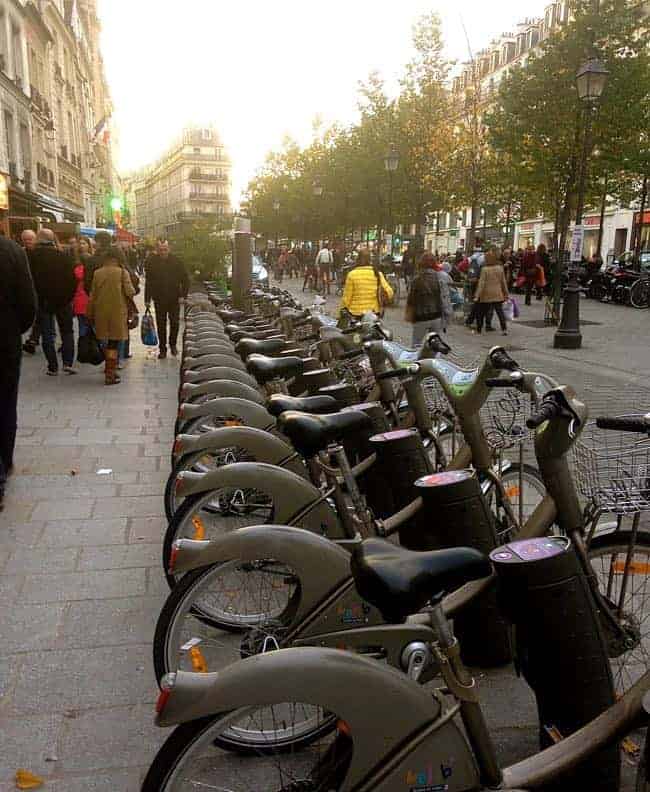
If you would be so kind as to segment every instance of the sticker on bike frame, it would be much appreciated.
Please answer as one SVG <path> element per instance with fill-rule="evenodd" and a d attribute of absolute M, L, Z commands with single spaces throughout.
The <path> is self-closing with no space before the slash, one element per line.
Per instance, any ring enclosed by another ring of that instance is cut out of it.
<path fill-rule="evenodd" d="M 197 514 L 192 517 L 192 523 L 194 530 L 194 534 L 192 538 L 195 540 L 205 540 L 205 526 L 202 520 Z"/>
<path fill-rule="evenodd" d="M 427 475 L 416 480 L 415 486 L 425 487 L 446 486 L 466 480 L 474 476 L 474 472 L 470 470 L 461 470 L 457 471 L 446 471 L 439 473 Z"/>
<path fill-rule="evenodd" d="M 531 539 L 514 541 L 490 552 L 490 560 L 497 562 L 521 562 L 538 561 L 546 558 L 550 558 L 560 554 L 568 549 L 569 541 L 564 537 L 543 537 Z"/>

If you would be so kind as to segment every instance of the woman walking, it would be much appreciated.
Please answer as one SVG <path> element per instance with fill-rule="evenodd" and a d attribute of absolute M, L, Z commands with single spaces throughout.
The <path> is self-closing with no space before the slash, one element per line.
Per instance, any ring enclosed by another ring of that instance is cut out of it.
<path fill-rule="evenodd" d="M 491 309 L 497 314 L 503 335 L 507 335 L 507 326 L 502 305 L 508 298 L 508 290 L 503 266 L 499 262 L 493 249 L 486 254 L 485 263 L 481 271 L 474 299 L 477 304 L 477 332 L 481 334 L 484 321 Z"/>
<path fill-rule="evenodd" d="M 448 283 L 441 278 L 441 274 L 449 277 L 446 273 L 442 273 L 436 269 L 440 266 L 431 252 L 425 252 L 419 261 L 417 274 L 412 280 L 407 299 L 405 321 L 412 323 L 412 347 L 419 347 L 427 333 L 446 329 L 451 308 L 449 296 Z M 446 292 L 446 300 L 442 292 Z"/>
<path fill-rule="evenodd" d="M 386 280 L 383 274 L 372 265 L 368 249 L 362 249 L 359 254 L 356 266 L 347 274 L 341 305 L 341 324 L 348 326 L 350 319 L 358 319 L 367 312 L 373 312 L 378 315 L 382 314 L 384 305 L 392 301 L 393 297 L 393 290 Z"/>
<path fill-rule="evenodd" d="M 81 237 L 75 250 L 75 259 L 74 274 L 77 284 L 73 300 L 73 314 L 76 316 L 78 324 L 78 336 L 80 338 L 86 335 L 88 331 L 87 307 L 89 298 L 84 286 L 85 268 L 86 262 L 90 256 L 90 246 L 87 240 L 83 237 Z"/>
<path fill-rule="evenodd" d="M 109 251 L 103 257 L 94 273 L 87 311 L 88 319 L 93 323 L 97 338 L 105 343 L 105 385 L 119 384 L 120 379 L 116 372 L 118 364 L 118 352 L 119 342 L 128 339 L 128 299 L 133 297 L 135 293 L 129 274 L 121 264 L 119 254 Z"/>

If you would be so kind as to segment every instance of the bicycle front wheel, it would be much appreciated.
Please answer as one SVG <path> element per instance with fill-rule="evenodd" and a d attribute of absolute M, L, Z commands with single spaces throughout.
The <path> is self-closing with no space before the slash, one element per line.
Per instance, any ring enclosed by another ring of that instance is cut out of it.
<path fill-rule="evenodd" d="M 631 287 L 629 296 L 630 302 L 633 307 L 641 309 L 646 308 L 650 305 L 650 278 L 644 278 L 636 281 Z"/>
<path fill-rule="evenodd" d="M 517 525 L 512 525 L 510 518 L 495 486 L 491 486 L 486 495 L 486 501 L 495 518 L 497 534 L 504 540 L 511 540 L 516 538 L 520 525 L 524 524 L 547 494 L 544 483 L 537 469 L 525 463 L 520 476 L 519 466 L 515 465 L 504 473 L 500 477 L 506 497 L 517 520 Z"/>
<path fill-rule="evenodd" d="M 603 619 L 603 624 L 609 652 L 616 693 L 622 696 L 650 667 L 650 535 L 642 531 L 637 534 L 629 565 L 626 562 L 632 539 L 631 531 L 617 531 L 594 537 L 588 551 L 589 559 L 601 593 L 623 630 L 624 639 L 619 636 L 608 637 L 607 623 Z"/>

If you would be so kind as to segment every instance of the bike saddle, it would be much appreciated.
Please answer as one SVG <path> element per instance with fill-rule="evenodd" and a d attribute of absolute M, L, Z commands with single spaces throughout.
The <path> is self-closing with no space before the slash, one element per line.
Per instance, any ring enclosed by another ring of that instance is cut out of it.
<path fill-rule="evenodd" d="M 410 615 L 418 612 L 432 600 L 451 592 L 468 582 L 490 576 L 492 569 L 487 557 L 476 549 L 461 547 L 425 552 L 414 552 L 380 539 L 372 538 L 362 542 L 352 551 L 351 570 L 358 591 L 363 598 L 379 609 L 388 623 L 402 623 Z"/>
<path fill-rule="evenodd" d="M 229 335 L 231 341 L 235 344 L 242 340 L 254 339 L 257 340 L 265 340 L 271 338 L 279 337 L 282 333 L 277 329 L 272 328 L 267 330 L 260 330 L 250 331 L 245 329 L 241 329 L 233 332 Z"/>
<path fill-rule="evenodd" d="M 303 371 L 304 363 L 302 358 L 296 357 L 273 358 L 260 354 L 252 354 L 247 358 L 246 365 L 248 370 L 256 379 L 259 383 L 263 384 L 271 380 L 278 378 L 284 378 L 296 376 Z"/>
<path fill-rule="evenodd" d="M 250 355 L 255 353 L 268 356 L 278 353 L 286 347 L 286 342 L 281 339 L 254 339 L 248 337 L 238 341 L 233 350 L 244 360 Z"/>
<path fill-rule="evenodd" d="M 295 411 L 314 414 L 327 413 L 331 413 L 337 409 L 337 402 L 333 397 L 324 395 L 320 396 L 298 397 L 287 396 L 282 394 L 273 394 L 267 401 L 266 406 L 269 413 L 277 418 L 284 412 L 289 411 Z"/>
<path fill-rule="evenodd" d="M 224 322 L 224 323 L 241 321 L 247 316 L 245 312 L 239 310 L 231 309 L 216 309 L 216 313 Z"/>
<path fill-rule="evenodd" d="M 327 448 L 330 443 L 340 441 L 363 430 L 371 430 L 373 425 L 369 416 L 362 412 L 341 412 L 332 414 L 318 415 L 292 411 L 281 413 L 278 419 L 278 425 L 281 430 L 291 441 L 294 447 L 304 456 L 308 458 Z"/>

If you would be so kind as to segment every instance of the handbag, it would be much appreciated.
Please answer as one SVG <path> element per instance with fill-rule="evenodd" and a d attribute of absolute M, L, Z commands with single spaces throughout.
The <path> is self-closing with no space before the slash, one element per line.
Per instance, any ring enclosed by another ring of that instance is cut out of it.
<path fill-rule="evenodd" d="M 132 298 L 127 298 L 127 317 L 128 329 L 131 330 L 135 329 L 139 323 L 139 314 L 138 309 L 135 303 Z"/>
<path fill-rule="evenodd" d="M 149 346 L 158 346 L 158 339 L 154 320 L 149 307 L 147 307 L 142 317 L 140 326 L 141 332 L 141 339 L 143 344 Z"/>
<path fill-rule="evenodd" d="M 77 353 L 77 359 L 79 363 L 85 363 L 93 365 L 99 365 L 104 362 L 104 353 L 99 343 L 93 330 L 89 327 L 87 333 L 79 337 Z"/>

